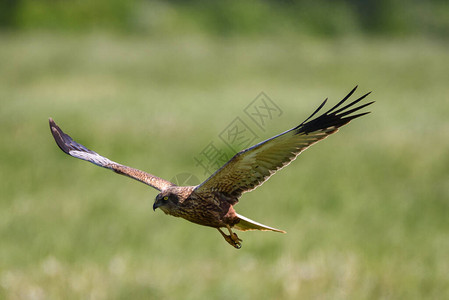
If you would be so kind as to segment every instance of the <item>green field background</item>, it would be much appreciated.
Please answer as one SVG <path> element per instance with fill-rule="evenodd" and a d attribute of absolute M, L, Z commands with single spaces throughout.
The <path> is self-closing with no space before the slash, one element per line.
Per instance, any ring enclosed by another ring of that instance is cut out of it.
<path fill-rule="evenodd" d="M 449 55 L 447 39 L 425 35 L 387 36 L 352 34 L 335 37 L 319 37 L 294 33 L 262 35 L 240 34 L 222 35 L 192 31 L 158 35 L 117 32 L 103 29 L 69 32 L 65 30 L 6 30 L 0 36 L 0 299 L 445 299 L 449 298 Z M 268 232 L 242 232 L 243 246 L 239 251 L 230 247 L 216 230 L 151 211 L 157 191 L 137 182 L 66 155 L 59 150 L 51 136 L 47 121 L 50 116 L 76 140 L 112 160 L 138 168 L 167 179 L 182 173 L 190 173 L 202 180 L 207 177 L 194 159 L 211 141 L 222 147 L 218 136 L 235 117 L 245 117 L 244 110 L 262 91 L 280 107 L 283 114 L 270 121 L 264 129 L 253 127 L 261 141 L 299 124 L 328 96 L 331 105 L 343 97 L 357 84 L 356 97 L 372 90 L 368 99 L 377 102 L 368 108 L 372 113 L 354 121 L 334 135 L 307 150 L 294 162 L 255 191 L 243 195 L 236 209 L 240 214 L 270 226 L 286 230 L 287 234 Z"/>

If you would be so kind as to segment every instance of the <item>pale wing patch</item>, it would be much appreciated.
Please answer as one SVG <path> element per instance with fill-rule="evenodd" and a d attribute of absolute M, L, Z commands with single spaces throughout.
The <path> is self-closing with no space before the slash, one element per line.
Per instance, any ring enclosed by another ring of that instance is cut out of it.
<path fill-rule="evenodd" d="M 77 158 L 88 161 L 94 164 L 102 167 L 106 167 L 111 164 L 116 164 L 116 163 L 107 158 L 104 157 L 96 153 L 92 153 L 79 151 L 75 150 L 71 150 L 70 152 L 69 150 L 69 156 L 70 155 Z"/>

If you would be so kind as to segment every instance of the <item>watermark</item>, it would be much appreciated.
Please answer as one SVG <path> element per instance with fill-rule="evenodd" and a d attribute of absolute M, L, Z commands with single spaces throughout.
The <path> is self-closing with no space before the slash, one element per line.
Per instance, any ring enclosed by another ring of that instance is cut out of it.
<path fill-rule="evenodd" d="M 215 172 L 219 168 L 224 164 L 231 158 L 229 154 L 216 147 L 212 140 L 197 156 L 193 157 L 196 162 L 196 166 L 200 166 L 203 170 L 205 175 L 209 176 Z"/>
<path fill-rule="evenodd" d="M 260 129 L 265 131 L 266 124 L 275 118 L 280 117 L 283 113 L 279 106 L 274 102 L 263 92 L 261 92 L 244 110 L 245 114 L 255 123 L 259 126 Z"/>
<path fill-rule="evenodd" d="M 258 137 L 254 131 L 239 117 L 236 117 L 218 136 L 225 144 L 225 145 L 235 153 L 248 147 L 254 144 Z"/>
<path fill-rule="evenodd" d="M 269 123 L 283 114 L 283 112 L 277 104 L 262 91 L 259 95 L 244 108 L 242 113 L 235 117 L 218 135 L 218 139 L 213 140 L 206 145 L 198 154 L 194 156 L 195 166 L 201 168 L 202 175 L 209 177 L 233 157 L 238 152 L 252 146 L 258 142 L 259 137 L 258 133 L 263 133 Z M 198 178 L 191 173 L 180 173 L 174 177 L 171 181 L 177 185 L 198 185 L 200 182 Z"/>
<path fill-rule="evenodd" d="M 190 173 L 180 173 L 170 179 L 170 181 L 178 186 L 195 186 L 201 183 L 199 179 L 194 175 Z"/>

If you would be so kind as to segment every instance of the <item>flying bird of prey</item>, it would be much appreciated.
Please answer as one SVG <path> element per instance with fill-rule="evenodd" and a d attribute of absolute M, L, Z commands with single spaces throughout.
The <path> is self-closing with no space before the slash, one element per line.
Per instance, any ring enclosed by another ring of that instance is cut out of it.
<path fill-rule="evenodd" d="M 338 131 L 339 127 L 370 112 L 360 112 L 361 109 L 373 103 L 371 102 L 356 106 L 360 101 L 370 94 L 368 93 L 354 101 L 346 104 L 347 99 L 353 94 L 357 86 L 348 95 L 328 111 L 313 119 L 325 104 L 327 99 L 304 122 L 293 128 L 242 151 L 236 154 L 226 163 L 202 183 L 196 186 L 178 186 L 168 181 L 148 173 L 115 162 L 97 153 L 74 141 L 69 135 L 65 134 L 51 118 L 49 120 L 51 132 L 58 146 L 66 153 L 72 156 L 111 170 L 119 174 L 125 175 L 148 185 L 160 191 L 156 197 L 153 206 L 153 210 L 160 209 L 165 213 L 176 217 L 180 217 L 197 224 L 216 228 L 228 243 L 238 249 L 241 247 L 241 239 L 232 230 L 233 228 L 243 231 L 254 230 L 272 231 L 286 233 L 284 231 L 258 223 L 237 213 L 234 208 L 242 194 L 250 191 L 261 185 L 277 171 L 291 163 L 300 153 L 315 143 Z M 226 228 L 229 234 L 224 233 L 222 228 Z"/>

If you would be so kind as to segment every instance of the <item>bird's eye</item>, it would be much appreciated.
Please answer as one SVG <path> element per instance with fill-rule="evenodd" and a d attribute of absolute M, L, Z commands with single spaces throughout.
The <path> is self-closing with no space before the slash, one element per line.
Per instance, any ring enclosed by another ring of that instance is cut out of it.
<path fill-rule="evenodd" d="M 170 198 L 167 196 L 166 196 L 162 199 L 166 201 Z"/>

